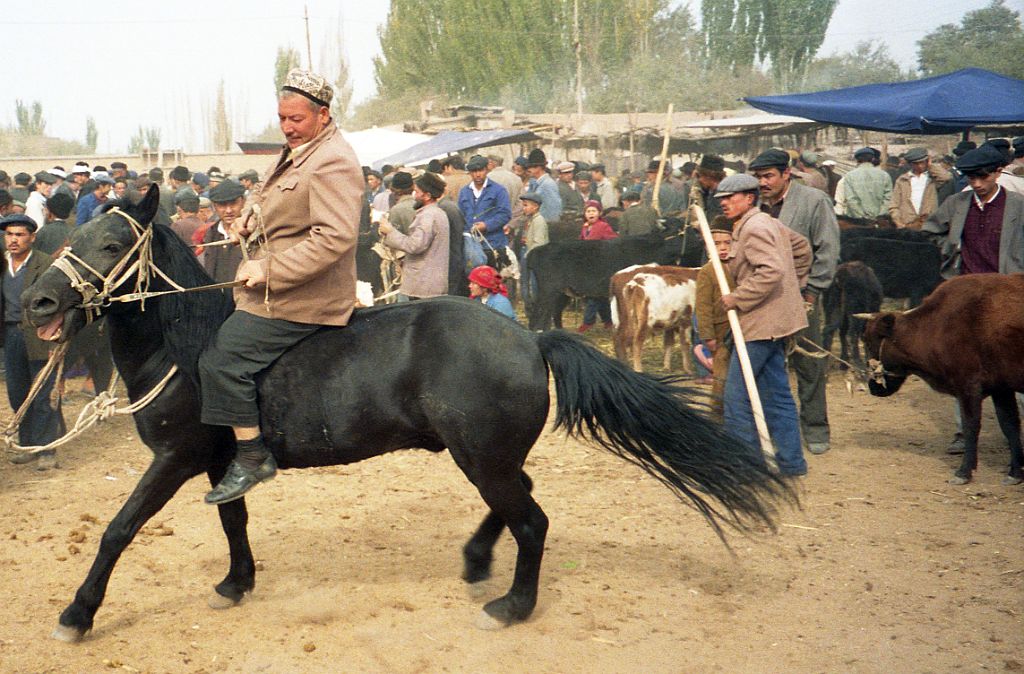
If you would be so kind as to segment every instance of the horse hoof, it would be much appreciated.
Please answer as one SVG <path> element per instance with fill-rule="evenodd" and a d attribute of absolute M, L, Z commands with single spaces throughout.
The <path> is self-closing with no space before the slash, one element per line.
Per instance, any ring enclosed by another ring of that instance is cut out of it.
<path fill-rule="evenodd" d="M 1008 475 L 1003 477 L 1001 482 L 1003 486 L 1012 486 L 1019 485 L 1024 483 L 1024 479 Z"/>
<path fill-rule="evenodd" d="M 246 592 L 241 599 L 236 600 L 214 592 L 209 598 L 207 603 L 211 609 L 222 610 L 232 608 L 242 603 L 248 594 Z"/>
<path fill-rule="evenodd" d="M 954 475 L 953 477 L 949 479 L 948 483 L 952 485 L 964 485 L 970 483 L 970 478 L 966 478 L 958 475 Z"/>
<path fill-rule="evenodd" d="M 78 628 L 58 624 L 58 625 L 51 634 L 51 638 L 67 643 L 79 643 L 84 637 L 85 631 Z"/>
<path fill-rule="evenodd" d="M 474 600 L 482 599 L 493 593 L 489 583 L 485 580 L 467 584 L 467 591 L 470 598 Z"/>
<path fill-rule="evenodd" d="M 476 619 L 474 624 L 478 629 L 492 631 L 504 629 L 507 625 L 503 622 L 495 618 L 486 612 L 482 610 Z"/>

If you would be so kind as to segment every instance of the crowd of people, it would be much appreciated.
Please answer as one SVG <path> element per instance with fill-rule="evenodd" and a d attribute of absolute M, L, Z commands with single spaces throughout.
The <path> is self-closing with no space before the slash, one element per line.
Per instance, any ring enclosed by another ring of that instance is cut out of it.
<path fill-rule="evenodd" d="M 401 261 L 400 303 L 449 294 L 468 296 L 516 321 L 516 292 L 527 302 L 535 291 L 530 274 L 530 253 L 560 235 L 591 241 L 655 233 L 665 217 L 677 217 L 692 226 L 690 205 L 700 205 L 711 222 L 717 255 L 725 265 L 730 290 L 723 296 L 707 264 L 697 282 L 696 330 L 699 359 L 711 370 L 716 413 L 732 432 L 754 444 L 756 438 L 751 408 L 731 344 L 726 311 L 737 309 L 782 473 L 805 474 L 804 448 L 815 455 L 829 451 L 831 442 L 826 396 L 826 362 L 799 349 L 787 354 L 787 342 L 821 343 L 823 293 L 830 287 L 839 259 L 839 216 L 855 222 L 888 219 L 898 228 L 924 229 L 942 240 L 956 273 L 1024 271 L 1024 255 L 1011 255 L 1002 241 L 1024 227 L 1024 139 L 960 143 L 949 157 L 932 158 L 925 148 L 914 148 L 895 159 L 867 146 L 852 153 L 856 166 L 843 175 L 817 152 L 769 149 L 746 163 L 707 154 L 674 170 L 670 162 L 651 161 L 644 172 L 625 172 L 613 181 L 603 164 L 578 161 L 550 162 L 541 148 L 515 158 L 507 169 L 500 155 L 450 156 L 421 168 L 385 166 L 379 171 L 338 163 L 330 148 L 352 159 L 323 104 L 333 93 L 322 77 L 297 74 L 278 102 L 288 149 L 262 180 L 289 187 L 268 191 L 254 170 L 230 177 L 214 165 L 202 173 L 177 165 L 166 176 L 159 166 L 138 174 L 124 164 L 57 166 L 33 175 L 0 173 L 0 213 L 7 249 L 1 292 L 5 326 L 5 366 L 11 407 L 20 407 L 32 378 L 46 359 L 46 349 L 20 315 L 20 293 L 64 246 L 74 229 L 92 219 L 113 199 L 137 202 L 152 184 L 159 186 L 160 204 L 154 223 L 168 226 L 191 247 L 215 282 L 243 279 L 238 318 L 231 318 L 213 346 L 220 365 L 201 370 L 213 393 L 204 402 L 204 422 L 233 426 L 239 445 L 239 464 L 208 497 L 210 504 L 231 500 L 274 473 L 272 459 L 258 440 L 258 416 L 236 412 L 232 381 L 255 375 L 231 371 L 232 353 L 247 354 L 254 333 L 265 333 L 277 352 L 308 333 L 309 326 L 347 322 L 353 304 L 346 299 L 330 317 L 324 315 L 323 295 L 302 284 L 325 283 L 322 273 L 310 274 L 311 257 L 280 255 L 275 282 L 292 277 L 304 300 L 291 302 L 258 292 L 247 307 L 247 294 L 269 283 L 258 259 L 244 263 L 240 246 L 216 245 L 253 232 L 252 204 L 259 203 L 269 232 L 292 251 L 309 240 L 330 260 L 354 258 L 354 227 L 375 224 L 382 244 Z M 23 425 L 21 444 L 47 444 L 63 426 L 44 394 Z M 611 319 L 607 298 L 587 298 L 580 333 Z M 336 176 L 335 204 L 321 196 L 297 206 L 314 179 L 322 181 L 324 171 Z M 318 224 L 344 216 L 346 223 L 337 232 Z M 796 374 L 797 398 L 790 391 L 786 363 Z M 256 319 L 270 303 L 278 308 L 274 319 Z M 347 287 L 349 271 L 334 279 Z"/>

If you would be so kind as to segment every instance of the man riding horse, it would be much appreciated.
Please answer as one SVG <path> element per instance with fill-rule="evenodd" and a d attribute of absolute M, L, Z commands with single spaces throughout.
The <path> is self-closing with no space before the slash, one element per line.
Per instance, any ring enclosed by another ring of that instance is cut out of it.
<path fill-rule="evenodd" d="M 289 348 L 324 325 L 345 326 L 355 305 L 356 271 L 355 258 L 363 182 L 359 161 L 329 115 L 333 89 L 324 77 L 295 68 L 288 74 L 278 100 L 279 123 L 287 142 L 277 163 L 264 180 L 247 215 L 234 223 L 231 235 L 249 257 L 240 265 L 235 279 L 245 283 L 234 290 L 236 310 L 222 325 L 214 342 L 200 360 L 203 423 L 233 427 L 238 452 L 220 483 L 204 497 L 208 504 L 222 504 L 239 498 L 258 483 L 274 477 L 277 467 L 261 436 L 255 377 Z"/>

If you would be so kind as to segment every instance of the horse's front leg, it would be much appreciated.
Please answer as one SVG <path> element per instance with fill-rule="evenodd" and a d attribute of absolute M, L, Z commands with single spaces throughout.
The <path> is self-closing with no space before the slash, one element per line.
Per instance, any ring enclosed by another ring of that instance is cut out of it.
<path fill-rule="evenodd" d="M 62 641 L 77 642 L 92 628 L 95 614 L 102 603 L 110 576 L 120 556 L 143 525 L 163 507 L 188 479 L 194 475 L 194 467 L 174 455 L 160 455 L 153 460 L 128 499 L 106 529 L 101 539 L 98 553 L 83 584 L 79 587 L 74 600 L 60 615 L 59 624 L 51 636 Z"/>
<path fill-rule="evenodd" d="M 229 608 L 238 604 L 246 593 L 251 592 L 255 584 L 255 565 L 247 533 L 248 516 L 244 498 L 218 505 L 222 528 L 227 538 L 229 547 L 230 563 L 228 575 L 215 587 L 215 593 L 208 602 L 210 607 L 217 609 Z M 227 469 L 224 465 L 207 472 L 212 487 L 218 484 Z"/>

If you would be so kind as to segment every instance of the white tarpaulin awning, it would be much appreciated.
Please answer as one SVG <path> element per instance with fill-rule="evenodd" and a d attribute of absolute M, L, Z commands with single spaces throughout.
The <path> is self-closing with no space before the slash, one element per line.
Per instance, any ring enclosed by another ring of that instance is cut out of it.
<path fill-rule="evenodd" d="M 757 114 L 748 116 L 727 118 L 713 120 L 704 120 L 683 124 L 682 126 L 688 128 L 719 128 L 742 127 L 752 127 L 808 123 L 815 124 L 814 120 L 796 116 L 768 114 Z"/>
<path fill-rule="evenodd" d="M 414 133 L 410 133 L 383 128 L 372 128 L 353 132 L 343 131 L 343 135 L 353 148 L 361 165 L 369 166 L 381 159 L 403 151 L 430 139 L 429 135 Z"/>

